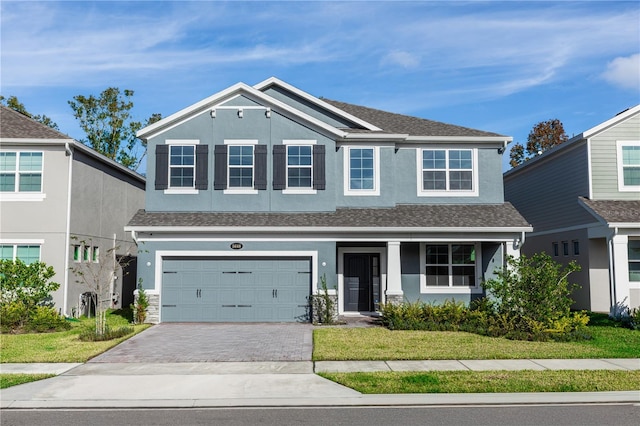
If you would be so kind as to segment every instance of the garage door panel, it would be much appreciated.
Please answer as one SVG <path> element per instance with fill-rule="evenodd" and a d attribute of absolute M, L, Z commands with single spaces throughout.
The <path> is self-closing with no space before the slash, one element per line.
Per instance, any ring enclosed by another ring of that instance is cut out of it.
<path fill-rule="evenodd" d="M 307 321 L 307 302 L 310 291 L 310 259 L 244 258 L 239 259 L 207 258 L 177 259 L 172 258 L 163 261 L 162 310 L 162 321 L 228 321 L 256 322 L 269 321 Z"/>

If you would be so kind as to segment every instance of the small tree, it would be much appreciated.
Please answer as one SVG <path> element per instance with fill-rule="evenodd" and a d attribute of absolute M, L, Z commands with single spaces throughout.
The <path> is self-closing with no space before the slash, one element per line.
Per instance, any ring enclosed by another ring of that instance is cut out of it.
<path fill-rule="evenodd" d="M 567 141 L 568 137 L 560 120 L 556 119 L 550 119 L 536 124 L 531 131 L 528 136 L 526 147 L 518 143 L 511 148 L 510 155 L 510 166 L 515 167 L 553 147 Z"/>
<path fill-rule="evenodd" d="M 138 296 L 133 307 L 134 313 L 134 319 L 137 324 L 142 324 L 146 321 L 147 313 L 147 309 L 149 306 L 149 301 L 145 291 L 142 285 L 142 278 L 140 278 L 138 282 Z"/>
<path fill-rule="evenodd" d="M 91 291 L 93 303 L 96 309 L 96 313 L 95 317 L 96 323 L 95 331 L 98 336 L 104 335 L 106 331 L 106 312 L 111 306 L 113 299 L 112 288 L 112 284 L 117 277 L 118 272 L 127 267 L 133 259 L 127 255 L 123 256 L 118 254 L 120 247 L 116 245 L 114 240 L 113 246 L 106 250 L 105 252 L 93 253 L 93 258 L 88 261 L 79 262 L 70 268 L 78 278 L 77 282 L 82 284 Z M 92 239 L 82 240 L 75 235 L 70 238 L 82 247 L 90 247 L 94 249 L 98 246 L 94 244 Z"/>
<path fill-rule="evenodd" d="M 571 273 L 582 269 L 575 261 L 570 262 L 564 269 L 559 263 L 553 261 L 547 253 L 538 253 L 529 258 L 523 254 L 520 258 L 507 257 L 507 266 L 497 271 L 497 278 L 485 281 L 483 285 L 485 289 L 494 299 L 494 304 L 498 313 L 514 317 L 530 319 L 546 325 L 570 314 L 570 309 L 573 302 L 570 296 L 572 291 L 578 286 L 569 284 L 568 277 Z"/>

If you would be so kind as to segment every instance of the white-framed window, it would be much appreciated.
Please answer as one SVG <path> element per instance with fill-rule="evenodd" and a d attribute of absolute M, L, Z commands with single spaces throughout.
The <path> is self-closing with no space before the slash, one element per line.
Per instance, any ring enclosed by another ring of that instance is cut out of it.
<path fill-rule="evenodd" d="M 617 141 L 617 160 L 618 182 L 618 189 L 621 191 L 640 191 L 640 141 Z"/>
<path fill-rule="evenodd" d="M 169 145 L 169 188 L 191 189 L 195 189 L 195 145 L 178 145 Z"/>
<path fill-rule="evenodd" d="M 345 178 L 345 195 L 352 195 L 375 196 L 380 195 L 380 184 L 379 147 L 365 147 L 347 146 L 345 149 L 344 174 Z"/>
<path fill-rule="evenodd" d="M 82 246 L 80 245 L 73 245 L 73 249 L 72 247 L 73 253 L 73 261 L 76 262 L 80 262 L 81 260 Z"/>
<path fill-rule="evenodd" d="M 283 140 L 286 150 L 286 188 L 282 192 L 286 194 L 303 193 L 316 194 L 313 184 L 313 170 L 314 166 L 313 161 L 313 150 L 317 140 Z"/>
<path fill-rule="evenodd" d="M 478 196 L 477 149 L 423 148 L 417 148 L 417 156 L 418 196 Z"/>
<path fill-rule="evenodd" d="M 225 140 L 223 144 L 227 145 L 227 188 L 223 193 L 258 193 L 254 188 L 255 172 L 255 158 L 254 153 L 255 147 L 259 142 L 256 140 Z"/>
<path fill-rule="evenodd" d="M 43 152 L 35 151 L 4 151 L 0 153 L 0 196 L 3 201 L 22 200 L 27 200 L 40 201 L 44 199 L 43 188 Z"/>
<path fill-rule="evenodd" d="M 629 277 L 629 281 L 634 282 L 640 282 L 640 240 L 636 239 L 628 239 L 628 259 Z"/>
<path fill-rule="evenodd" d="M 97 263 L 99 263 L 99 254 L 100 256 L 99 247 L 97 246 L 93 246 L 92 249 L 91 253 L 92 257 L 92 262 Z"/>
<path fill-rule="evenodd" d="M 481 274 L 480 267 L 481 263 L 479 246 L 474 243 L 422 243 L 421 248 L 421 291 L 428 293 L 459 293 L 482 292 L 479 283 Z"/>
<path fill-rule="evenodd" d="M 85 262 L 89 262 L 91 259 L 91 246 L 85 245 L 84 244 L 83 249 L 82 260 Z"/>
<path fill-rule="evenodd" d="M 4 260 L 14 260 L 18 259 L 27 264 L 40 261 L 41 249 L 41 244 L 29 243 L 0 243 L 0 257 Z"/>

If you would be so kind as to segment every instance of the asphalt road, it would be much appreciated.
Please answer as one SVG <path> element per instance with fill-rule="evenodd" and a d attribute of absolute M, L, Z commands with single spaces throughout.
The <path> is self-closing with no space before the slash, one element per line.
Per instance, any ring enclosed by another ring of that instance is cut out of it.
<path fill-rule="evenodd" d="M 0 423 L 4 426 L 62 425 L 69 426 L 160 425 L 182 426 L 213 425 L 235 426 L 244 425 L 276 426 L 291 425 L 347 425 L 351 426 L 394 425 L 471 425 L 475 426 L 486 425 L 546 425 L 581 426 L 596 425 L 637 426 L 640 418 L 640 404 L 615 404 L 581 405 L 571 405 L 428 407 L 361 407 L 343 408 L 333 407 L 311 408 L 277 408 L 271 409 L 257 408 L 217 409 L 155 409 L 49 410 L 3 410 L 0 414 Z"/>

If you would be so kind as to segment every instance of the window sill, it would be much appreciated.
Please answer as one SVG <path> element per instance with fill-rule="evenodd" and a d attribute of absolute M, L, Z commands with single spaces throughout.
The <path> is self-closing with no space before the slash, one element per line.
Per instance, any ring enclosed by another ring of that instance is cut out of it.
<path fill-rule="evenodd" d="M 230 189 L 224 189 L 223 194 L 239 195 L 240 194 L 249 195 L 258 194 L 258 190 L 257 190 L 250 188 L 245 189 L 237 188 L 234 188 Z"/>
<path fill-rule="evenodd" d="M 376 190 L 358 191 L 351 190 L 349 191 L 345 191 L 344 196 L 380 196 L 380 192 Z"/>
<path fill-rule="evenodd" d="M 419 191 L 417 194 L 418 197 L 475 197 L 479 196 L 478 191 Z"/>
<path fill-rule="evenodd" d="M 317 194 L 317 190 L 311 188 L 297 189 L 292 188 L 290 189 L 286 189 L 282 190 L 282 194 L 309 194 L 314 195 L 312 194 Z"/>
<path fill-rule="evenodd" d="M 621 186 L 619 189 L 620 192 L 640 192 L 640 186 L 626 185 L 628 186 Z"/>
<path fill-rule="evenodd" d="M 174 195 L 177 194 L 191 194 L 196 195 L 194 194 L 199 194 L 199 190 L 198 189 L 188 188 L 183 188 L 185 189 L 179 188 L 170 188 L 164 190 L 164 194 Z"/>
<path fill-rule="evenodd" d="M 0 193 L 0 201 L 4 202 L 5 201 L 43 201 L 46 197 L 46 193 L 38 193 L 16 192 L 12 193 Z"/>

